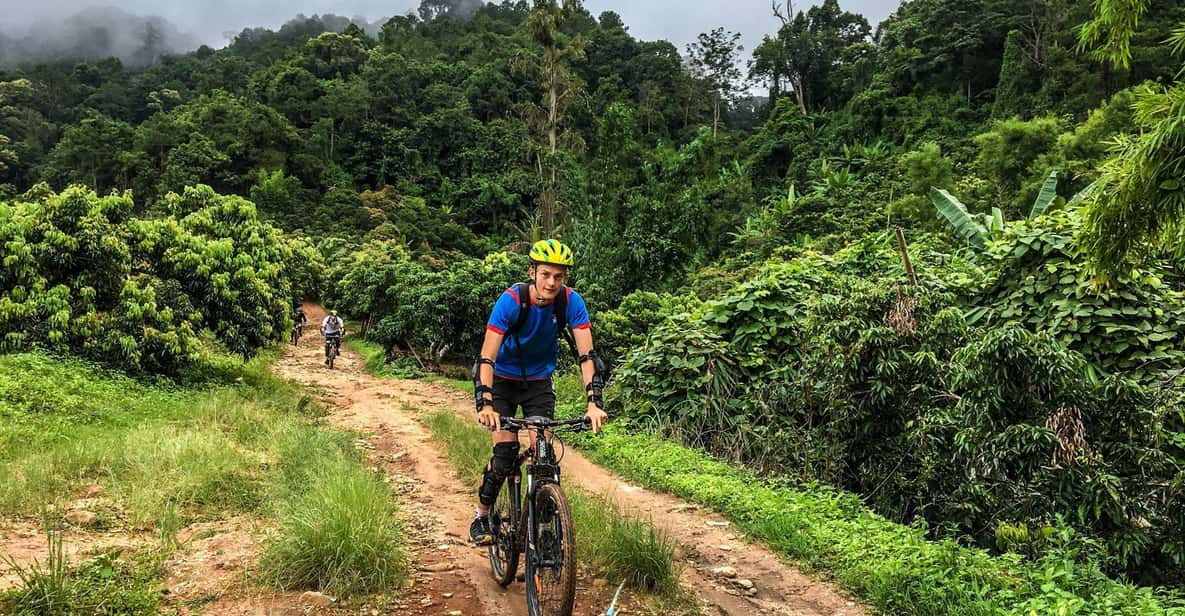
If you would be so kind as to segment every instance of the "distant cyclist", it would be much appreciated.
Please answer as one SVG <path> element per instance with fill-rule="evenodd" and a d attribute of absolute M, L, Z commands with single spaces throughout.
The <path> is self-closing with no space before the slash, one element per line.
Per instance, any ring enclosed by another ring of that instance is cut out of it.
<path fill-rule="evenodd" d="M 298 334 L 303 331 L 303 327 L 307 324 L 307 318 L 301 305 L 297 305 L 294 309 L 293 317 L 294 325 L 297 328 Z"/>
<path fill-rule="evenodd" d="M 326 358 L 325 362 L 328 367 L 329 364 L 329 357 L 332 343 L 340 345 L 341 338 L 344 334 L 344 323 L 336 310 L 333 310 L 323 319 L 320 330 L 322 335 L 325 339 L 325 354 Z"/>

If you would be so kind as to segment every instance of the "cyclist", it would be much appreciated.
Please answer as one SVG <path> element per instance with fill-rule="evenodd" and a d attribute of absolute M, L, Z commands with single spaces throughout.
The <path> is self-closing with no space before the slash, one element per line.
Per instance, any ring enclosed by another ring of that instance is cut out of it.
<path fill-rule="evenodd" d="M 294 322 L 294 326 L 297 330 L 299 336 L 307 322 L 307 318 L 301 305 L 297 305 L 294 309 L 293 318 Z"/>
<path fill-rule="evenodd" d="M 575 262 L 570 247 L 555 240 L 541 240 L 530 248 L 529 283 L 519 283 L 506 290 L 496 302 L 488 321 L 484 341 L 473 371 L 478 422 L 493 431 L 493 456 L 484 471 L 476 514 L 470 529 L 470 540 L 479 545 L 490 545 L 493 539 L 488 513 L 494 504 L 503 481 L 514 472 L 519 446 L 517 433 L 499 429 L 501 415 L 515 416 L 517 407 L 522 407 L 524 416 L 554 417 L 556 398 L 552 379 L 559 353 L 558 337 L 564 336 L 577 353 L 588 398 L 586 415 L 596 433 L 607 419 L 602 400 L 604 366 L 594 351 L 587 308 L 582 296 L 564 284 Z"/>
<path fill-rule="evenodd" d="M 340 339 L 344 334 L 344 323 L 338 315 L 338 310 L 333 310 L 323 319 L 320 330 L 325 340 L 325 365 L 329 365 L 330 344 L 340 343 Z"/>

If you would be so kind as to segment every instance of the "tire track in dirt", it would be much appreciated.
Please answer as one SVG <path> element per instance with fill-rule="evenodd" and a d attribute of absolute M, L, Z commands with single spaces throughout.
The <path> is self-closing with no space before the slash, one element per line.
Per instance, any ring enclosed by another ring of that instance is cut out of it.
<path fill-rule="evenodd" d="M 388 460 L 383 467 L 388 473 L 401 471 L 421 484 L 419 490 L 401 497 L 405 507 L 431 517 L 429 543 L 437 541 L 438 550 L 419 550 L 429 569 L 455 567 L 456 582 L 465 588 L 454 595 L 471 595 L 476 604 L 458 608 L 469 614 L 479 605 L 482 614 L 520 616 L 525 613 L 521 582 L 503 590 L 490 577 L 485 552 L 467 545 L 465 536 L 475 503 L 474 493 L 455 477 L 442 453 L 416 418 L 418 411 L 446 407 L 469 420 L 473 412 L 468 397 L 443 385 L 423 381 L 374 378 L 365 372 L 362 357 L 345 347 L 333 370 L 325 369 L 317 326 L 324 314 L 318 305 L 305 305 L 312 332 L 298 347 L 289 347 L 275 368 L 279 375 L 322 388 L 335 402 L 328 420 L 335 425 L 370 435 L 367 444 L 372 462 Z M 865 616 L 872 611 L 827 583 L 810 578 L 782 560 L 767 547 L 736 534 L 723 518 L 670 495 L 634 486 L 594 464 L 569 447 L 563 462 L 566 482 L 612 499 L 624 510 L 652 520 L 678 543 L 683 569 L 680 583 L 713 612 L 730 616 L 757 614 L 780 616 Z M 597 614 L 603 606 L 604 589 L 578 588 L 577 614 Z M 428 579 L 428 589 L 438 586 L 438 580 Z"/>

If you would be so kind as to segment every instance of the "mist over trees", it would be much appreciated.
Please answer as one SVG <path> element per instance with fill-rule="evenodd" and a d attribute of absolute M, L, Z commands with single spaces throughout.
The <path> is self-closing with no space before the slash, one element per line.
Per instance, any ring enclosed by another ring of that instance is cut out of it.
<path fill-rule="evenodd" d="M 33 24 L 24 34 L 0 31 L 0 66 L 55 61 L 93 61 L 113 57 L 130 66 L 146 66 L 156 62 L 166 55 L 184 53 L 197 48 L 200 44 L 197 38 L 160 17 L 133 15 L 115 7 L 92 7 L 59 21 L 43 21 Z"/>

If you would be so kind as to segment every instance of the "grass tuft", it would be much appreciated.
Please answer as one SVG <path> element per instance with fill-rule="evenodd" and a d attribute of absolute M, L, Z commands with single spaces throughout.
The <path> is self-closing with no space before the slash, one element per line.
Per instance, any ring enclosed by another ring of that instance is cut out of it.
<path fill-rule="evenodd" d="M 19 584 L 16 588 L 0 593 L 0 612 L 32 616 L 64 616 L 76 614 L 117 614 L 129 616 L 157 614 L 161 603 L 163 573 L 158 555 L 147 553 L 133 553 L 130 558 L 120 558 L 122 552 L 118 550 L 99 555 L 73 566 L 65 555 L 61 532 L 47 523 L 47 536 L 49 551 L 46 561 L 22 565 L 8 559 L 4 564 L 18 577 Z"/>
<path fill-rule="evenodd" d="M 353 465 L 335 464 L 323 470 L 304 495 L 290 503 L 281 513 L 279 532 L 268 543 L 261 559 L 261 570 L 270 583 L 285 589 L 318 589 L 337 596 L 381 592 L 400 587 L 408 574 L 408 561 L 402 528 L 397 517 L 395 504 L 386 485 L 375 476 Z"/>
<path fill-rule="evenodd" d="M 678 590 L 679 568 L 676 558 L 676 544 L 669 534 L 655 528 L 651 522 L 622 511 L 612 501 L 580 490 L 566 489 L 573 513 L 579 557 L 589 565 L 604 572 L 609 580 L 615 584 L 624 581 L 629 588 L 672 597 Z"/>

